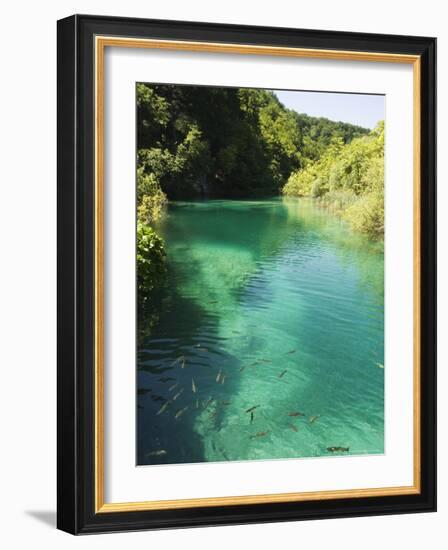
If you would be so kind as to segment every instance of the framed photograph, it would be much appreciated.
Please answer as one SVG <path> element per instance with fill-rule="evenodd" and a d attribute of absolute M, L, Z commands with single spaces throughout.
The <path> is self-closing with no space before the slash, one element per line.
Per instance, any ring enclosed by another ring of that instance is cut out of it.
<path fill-rule="evenodd" d="M 429 38 L 75 15 L 58 22 L 58 527 L 72 534 L 433 511 L 436 507 L 435 400 L 436 309 L 435 188 L 435 38 Z"/>

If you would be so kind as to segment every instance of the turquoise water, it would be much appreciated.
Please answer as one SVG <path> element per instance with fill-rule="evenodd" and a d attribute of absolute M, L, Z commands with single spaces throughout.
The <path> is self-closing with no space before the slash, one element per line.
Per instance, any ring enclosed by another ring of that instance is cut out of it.
<path fill-rule="evenodd" d="M 308 200 L 275 198 L 271 200 L 182 202 L 171 204 L 158 230 L 165 240 L 167 253 L 168 285 L 158 325 L 152 329 L 151 337 L 139 342 L 138 356 L 137 463 L 142 464 L 186 463 L 212 461 L 270 459 L 384 453 L 384 259 L 382 245 L 350 231 L 341 220 Z M 339 446 L 347 450 L 328 450 Z"/>

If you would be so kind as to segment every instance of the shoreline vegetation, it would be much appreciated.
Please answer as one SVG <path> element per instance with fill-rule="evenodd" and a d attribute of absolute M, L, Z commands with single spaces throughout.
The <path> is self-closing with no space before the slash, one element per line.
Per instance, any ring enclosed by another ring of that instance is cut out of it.
<path fill-rule="evenodd" d="M 320 205 L 339 215 L 349 223 L 353 230 L 364 233 L 373 238 L 382 239 L 384 234 L 384 122 L 382 121 L 367 135 L 355 138 L 349 143 L 344 144 L 340 138 L 334 138 L 319 160 L 310 163 L 304 168 L 292 173 L 282 191 L 285 196 L 308 197 L 316 199 Z"/>
<path fill-rule="evenodd" d="M 286 108 L 270 90 L 193 86 L 137 84 L 137 259 L 139 316 L 145 319 L 146 333 L 157 322 L 161 288 L 164 284 L 166 269 L 164 244 L 154 225 L 163 215 L 164 208 L 169 200 L 212 198 L 256 198 L 278 196 L 309 197 L 347 221 L 354 230 L 379 240 L 384 236 L 384 121 L 371 131 L 355 125 L 309 116 Z"/>

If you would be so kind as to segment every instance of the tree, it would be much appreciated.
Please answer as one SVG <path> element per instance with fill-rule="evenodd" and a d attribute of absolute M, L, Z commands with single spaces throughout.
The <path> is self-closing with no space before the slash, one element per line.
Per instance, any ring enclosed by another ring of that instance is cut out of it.
<path fill-rule="evenodd" d="M 288 196 L 307 196 L 319 198 L 323 204 L 327 205 L 347 219 L 354 229 L 379 238 L 383 235 L 384 229 L 384 124 L 382 120 L 374 130 L 367 135 L 353 139 L 350 143 L 344 144 L 342 137 L 334 137 L 324 153 L 319 160 L 310 163 L 303 169 L 292 173 L 283 189 L 283 193 Z"/>
<path fill-rule="evenodd" d="M 368 131 L 362 128 L 321 118 L 310 117 L 285 108 L 272 91 L 265 90 L 192 86 L 157 85 L 139 84 L 137 88 L 138 138 L 138 164 L 145 174 L 156 179 L 160 188 L 169 198 L 192 197 L 203 195 L 230 197 L 278 194 L 292 173 L 319 159 L 336 138 L 344 144 Z"/>

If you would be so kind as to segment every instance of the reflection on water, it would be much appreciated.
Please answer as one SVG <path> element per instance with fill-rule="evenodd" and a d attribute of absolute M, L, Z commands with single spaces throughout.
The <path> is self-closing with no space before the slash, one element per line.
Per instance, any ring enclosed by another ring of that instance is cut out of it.
<path fill-rule="evenodd" d="M 351 233 L 340 220 L 307 200 L 289 199 L 272 200 L 183 202 L 171 204 L 159 230 L 166 242 L 169 279 L 159 323 L 148 337 L 140 337 L 138 347 L 138 464 L 154 464 L 306 457 L 382 453 L 384 449 L 384 361 L 383 246 Z"/>

